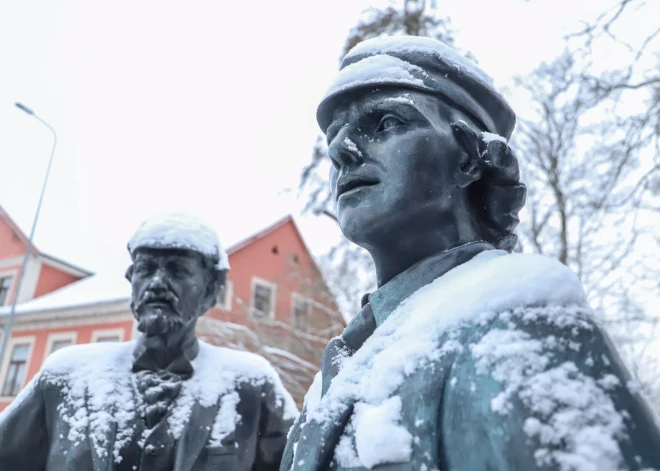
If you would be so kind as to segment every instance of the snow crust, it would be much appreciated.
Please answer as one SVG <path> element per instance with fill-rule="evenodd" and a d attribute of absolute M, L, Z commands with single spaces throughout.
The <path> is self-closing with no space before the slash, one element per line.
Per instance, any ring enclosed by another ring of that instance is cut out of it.
<path fill-rule="evenodd" d="M 373 434 L 374 424 L 372 420 L 364 420 L 366 410 L 382 410 L 387 423 L 378 425 L 383 428 L 394 427 L 399 419 L 396 412 L 394 393 L 411 373 L 447 355 L 454 355 L 466 348 L 457 339 L 459 330 L 466 325 L 484 324 L 490 321 L 499 313 L 526 306 L 563 306 L 554 312 L 558 318 L 555 322 L 571 322 L 571 312 L 566 313 L 564 306 L 579 306 L 574 309 L 589 310 L 584 292 L 577 278 L 568 268 L 556 261 L 542 256 L 526 254 L 511 254 L 498 250 L 484 252 L 420 289 L 401 304 L 384 322 L 353 356 L 345 359 L 325 396 L 319 400 L 319 391 L 312 387 L 306 399 L 307 420 L 322 423 L 336 419 L 343 409 L 342 403 L 356 402 L 362 412 L 361 418 L 356 413 L 352 419 L 356 439 Z M 401 457 L 409 453 L 411 437 L 400 433 L 389 433 L 374 441 L 360 440 L 361 445 L 357 444 L 359 461 L 369 469 L 383 453 Z M 344 442 L 336 459 L 351 460 L 349 442 Z M 530 338 L 530 343 L 510 348 L 534 353 L 539 346 Z M 504 396 L 496 406 L 504 408 L 508 396 Z M 449 339 L 440 345 L 438 341 L 444 333 Z M 612 423 L 609 430 L 616 429 Z"/>
<path fill-rule="evenodd" d="M 494 133 L 488 132 L 483 132 L 481 134 L 482 136 L 482 140 L 487 143 L 494 141 L 499 141 L 505 144 L 509 143 L 508 142 L 506 138 L 500 135 Z"/>
<path fill-rule="evenodd" d="M 491 400 L 491 410 L 504 415 L 510 411 L 513 399 L 519 399 L 533 414 L 525 420 L 523 429 L 528 436 L 537 438 L 542 445 L 533 453 L 539 466 L 556 466 L 563 471 L 582 471 L 619 470 L 623 459 L 617 440 L 624 438 L 624 416 L 616 408 L 608 392 L 621 385 L 617 377 L 609 373 L 600 378 L 588 377 L 581 373 L 574 361 L 567 361 L 549 368 L 555 352 L 580 351 L 581 345 L 569 339 L 550 336 L 533 340 L 528 333 L 514 329 L 493 329 L 483 336 L 478 343 L 470 346 L 479 374 L 490 375 L 504 385 L 504 391 Z M 561 327 L 592 330 L 592 324 L 585 321 L 585 308 L 564 308 L 561 315 L 552 315 L 552 309 L 541 308 L 504 312 L 498 318 L 506 323 L 514 318 L 524 319 L 527 323 L 552 322 Z"/>
<path fill-rule="evenodd" d="M 68 438 L 75 444 L 87 439 L 88 432 L 97 451 L 102 457 L 106 452 L 106 437 L 113 424 L 117 423 L 117 434 L 113 450 L 115 461 L 120 458 L 120 449 L 132 438 L 134 430 L 129 426 L 140 411 L 141 401 L 133 395 L 135 375 L 131 372 L 136 341 L 115 344 L 91 344 L 79 345 L 58 351 L 49 356 L 42 369 L 13 403 L 0 415 L 0 419 L 20 404 L 38 381 L 55 386 L 63 391 L 65 400 L 58 408 L 59 415 L 70 427 Z M 212 346 L 200 341 L 199 355 L 193 361 L 194 375 L 182 383 L 181 391 L 167 416 L 169 432 L 175 440 L 179 438 L 189 418 L 193 405 L 197 402 L 203 407 L 210 407 L 221 401 L 210 435 L 210 444 L 219 444 L 223 438 L 233 431 L 240 418 L 236 411 L 239 397 L 235 390 L 240 383 L 247 383 L 259 386 L 268 383 L 272 385 L 278 406 L 282 406 L 285 420 L 294 420 L 298 413 L 295 403 L 290 395 L 284 388 L 279 377 L 271 365 L 259 355 Z M 148 430 L 142 438 L 148 435 Z"/>
<path fill-rule="evenodd" d="M 347 136 L 344 140 L 344 144 L 345 144 L 347 149 L 352 152 L 361 157 L 362 157 L 362 152 L 358 149 L 356 144 L 348 137 Z"/>
<path fill-rule="evenodd" d="M 412 453 L 412 435 L 403 427 L 399 424 L 402 405 L 400 396 L 394 396 L 375 406 L 359 402 L 355 406 L 355 425 L 356 429 L 355 440 L 358 458 L 366 467 L 370 469 L 379 464 L 384 463 L 407 462 L 410 458 Z"/>
<path fill-rule="evenodd" d="M 128 248 L 131 255 L 138 247 L 159 248 L 169 248 L 193 250 L 218 261 L 217 266 L 221 269 L 229 269 L 229 265 L 227 253 L 222 247 L 214 229 L 196 216 L 183 212 L 162 212 L 154 215 L 142 223 L 128 243 Z"/>
<path fill-rule="evenodd" d="M 220 408 L 213 425 L 209 442 L 209 446 L 222 446 L 222 440 L 233 432 L 236 426 L 240 422 L 241 416 L 235 411 L 240 400 L 239 394 L 235 391 L 224 395 L 221 400 Z"/>
<path fill-rule="evenodd" d="M 419 88 L 424 86 L 423 80 L 418 77 L 427 75 L 423 69 L 410 63 L 392 56 L 386 55 L 377 55 L 369 57 L 347 66 L 341 70 L 333 83 L 327 91 L 325 96 L 327 97 L 355 87 L 381 83 L 408 85 Z"/>
<path fill-rule="evenodd" d="M 389 97 L 384 100 L 387 102 L 393 102 L 406 104 L 410 105 L 414 105 L 414 100 L 411 98 L 409 93 L 404 93 L 399 96 Z"/>
<path fill-rule="evenodd" d="M 121 276 L 117 276 L 115 272 L 112 276 L 106 275 L 94 275 L 71 284 L 52 292 L 31 300 L 17 304 L 16 313 L 24 313 L 55 309 L 68 308 L 88 304 L 102 303 L 123 302 L 128 310 L 131 293 L 131 285 Z M 9 314 L 11 306 L 0 307 L 0 317 Z"/>
<path fill-rule="evenodd" d="M 344 468 L 358 468 L 362 466 L 362 462 L 358 456 L 352 438 L 355 431 L 353 424 L 349 424 L 344 434 L 340 439 L 335 450 L 335 458 L 338 464 Z"/>
<path fill-rule="evenodd" d="M 363 41 L 349 51 L 346 58 L 358 55 L 367 55 L 408 54 L 413 53 L 422 54 L 438 58 L 452 66 L 457 72 L 469 74 L 490 88 L 493 86 L 493 79 L 482 70 L 471 60 L 452 47 L 432 38 L 413 36 L 384 36 Z"/>

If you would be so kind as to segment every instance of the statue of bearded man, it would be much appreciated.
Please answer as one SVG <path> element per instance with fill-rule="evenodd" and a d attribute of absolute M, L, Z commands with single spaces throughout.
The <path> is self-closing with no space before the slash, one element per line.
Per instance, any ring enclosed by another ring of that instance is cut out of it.
<path fill-rule="evenodd" d="M 50 356 L 40 371 L 7 409 L 0 414 L 0 469 L 15 471 L 78 471 L 82 470 L 131 471 L 273 470 L 278 469 L 289 429 L 297 413 L 295 404 L 272 366 L 261 357 L 250 353 L 212 346 L 195 337 L 197 319 L 213 306 L 225 284 L 229 262 L 214 230 L 194 216 L 181 213 L 168 213 L 152 217 L 140 226 L 127 246 L 133 262 L 125 274 L 132 287 L 132 309 L 142 335 L 128 342 L 78 345 L 59 350 Z"/>

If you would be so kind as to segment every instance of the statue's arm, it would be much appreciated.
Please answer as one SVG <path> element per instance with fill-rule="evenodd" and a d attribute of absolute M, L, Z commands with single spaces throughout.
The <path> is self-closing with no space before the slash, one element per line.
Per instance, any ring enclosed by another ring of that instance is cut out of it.
<path fill-rule="evenodd" d="M 0 414 L 0 469 L 20 471 L 41 471 L 45 469 L 49 447 L 43 387 L 38 374 L 25 388 L 8 408 Z"/>
<path fill-rule="evenodd" d="M 285 399 L 276 393 L 275 389 L 272 384 L 268 383 L 264 387 L 264 394 L 262 394 L 262 411 L 260 420 L 257 450 L 257 454 L 254 467 L 254 471 L 272 471 L 279 470 L 280 464 L 286 443 L 287 439 L 287 434 L 293 422 L 294 419 L 286 417 L 286 412 Z"/>
<path fill-rule="evenodd" d="M 526 316 L 502 318 L 477 332 L 456 360 L 448 383 L 445 388 L 440 424 L 444 451 L 444 469 L 543 470 L 582 469 L 581 464 L 596 469 L 660 469 L 660 428 L 648 404 L 640 395 L 606 333 L 591 320 L 565 307 L 534 311 Z"/>

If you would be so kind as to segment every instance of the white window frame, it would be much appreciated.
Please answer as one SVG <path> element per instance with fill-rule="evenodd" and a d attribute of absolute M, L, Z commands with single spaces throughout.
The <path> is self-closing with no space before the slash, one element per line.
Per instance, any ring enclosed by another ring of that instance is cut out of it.
<path fill-rule="evenodd" d="M 100 337 L 109 337 L 114 336 L 118 337 L 118 342 L 124 342 L 125 329 L 121 328 L 115 328 L 113 329 L 105 329 L 93 330 L 91 338 L 91 343 L 96 343 Z"/>
<path fill-rule="evenodd" d="M 0 394 L 4 388 L 9 365 L 13 351 L 15 346 L 20 345 L 28 345 L 28 353 L 26 365 L 26 375 L 25 379 L 21 385 L 21 390 L 25 387 L 32 360 L 32 356 L 36 340 L 36 336 L 22 336 L 20 337 L 11 337 L 7 343 L 6 351 L 0 369 Z M 17 396 L 4 396 L 0 395 L 0 400 L 1 402 L 12 401 Z"/>
<path fill-rule="evenodd" d="M 70 341 L 72 345 L 75 345 L 77 341 L 77 331 L 68 331 L 66 332 L 51 333 L 48 337 L 44 354 L 44 362 L 49 357 L 52 352 L 53 345 L 57 342 L 62 341 Z"/>
<path fill-rule="evenodd" d="M 18 273 L 18 269 L 12 269 L 10 270 L 0 271 L 0 279 L 10 276 L 12 277 L 11 283 L 8 294 L 7 298 L 4 304 L 0 304 L 0 306 L 6 306 L 10 305 L 14 291 L 16 281 Z"/>
<path fill-rule="evenodd" d="M 291 298 L 291 325 L 296 328 L 304 329 L 308 328 L 311 322 L 311 317 L 313 310 L 312 300 L 298 293 L 293 292 Z M 303 327 L 297 325 L 296 323 L 295 306 L 296 300 L 302 301 L 306 303 L 308 312 L 307 313 L 308 319 L 307 324 Z"/>
<path fill-rule="evenodd" d="M 232 307 L 233 288 L 233 284 L 231 280 L 227 280 L 224 287 L 225 291 L 225 304 L 221 303 L 219 298 L 215 307 L 222 310 L 227 311 L 231 311 Z"/>
<path fill-rule="evenodd" d="M 255 289 L 256 285 L 260 284 L 271 289 L 271 312 L 267 313 L 266 318 L 273 319 L 275 318 L 276 304 L 276 299 L 277 284 L 257 277 L 252 277 L 251 282 L 250 307 L 250 314 L 253 319 L 261 319 L 265 317 L 259 315 L 255 316 L 254 313 L 256 309 L 254 305 L 255 295 L 256 290 Z"/>

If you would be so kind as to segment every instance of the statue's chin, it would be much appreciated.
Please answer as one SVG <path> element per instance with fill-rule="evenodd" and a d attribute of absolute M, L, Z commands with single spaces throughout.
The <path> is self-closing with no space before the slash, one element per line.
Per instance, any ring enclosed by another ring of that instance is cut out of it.
<path fill-rule="evenodd" d="M 148 336 L 164 335 L 170 333 L 180 330 L 184 325 L 184 321 L 180 316 L 163 312 L 158 313 L 152 312 L 148 312 L 139 316 L 138 321 L 138 330 Z"/>
<path fill-rule="evenodd" d="M 353 217 L 353 215 L 347 212 L 342 214 L 339 220 L 340 229 L 345 237 L 351 242 L 364 248 L 368 246 L 370 241 L 373 236 L 369 220 L 365 221 L 363 218 L 357 217 Z"/>

